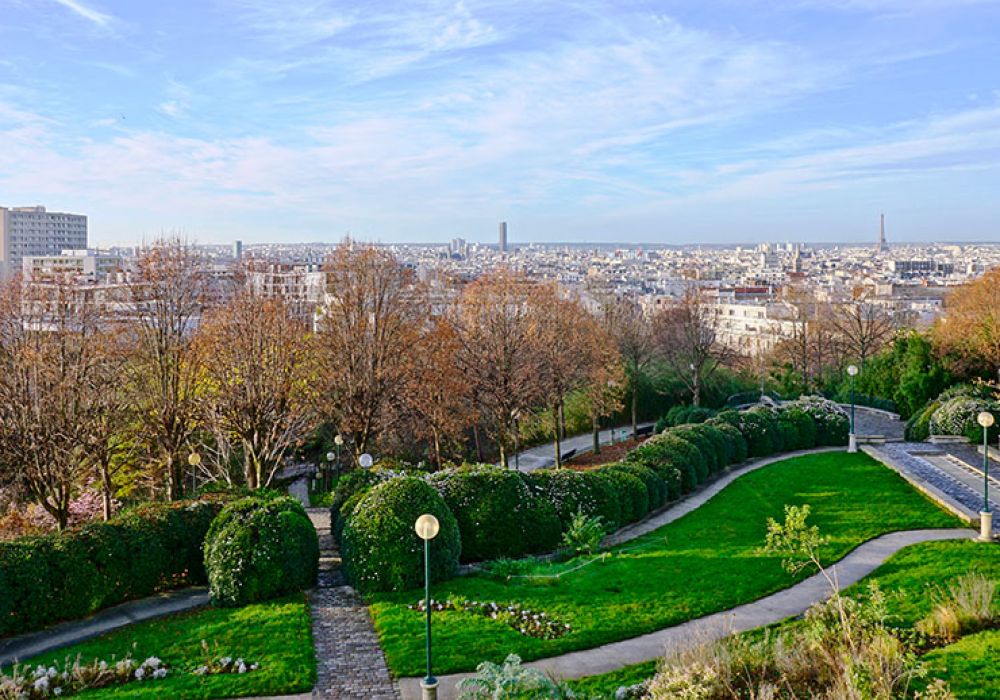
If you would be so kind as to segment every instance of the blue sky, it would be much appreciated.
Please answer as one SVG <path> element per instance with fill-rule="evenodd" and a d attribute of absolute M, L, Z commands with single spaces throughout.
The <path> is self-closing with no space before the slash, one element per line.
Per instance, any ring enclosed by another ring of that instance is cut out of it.
<path fill-rule="evenodd" d="M 875 237 L 879 211 L 886 211 L 889 240 L 1000 240 L 1000 3 L 969 0 L 712 0 L 677 2 L 627 0 L 380 2 L 309 0 L 0 0 L 0 205 L 35 204 L 89 214 L 95 243 L 126 243 L 176 230 L 203 242 L 339 240 L 344 235 L 383 241 L 494 240 L 497 220 L 508 220 L 512 241 L 730 242 L 767 240 L 852 241 Z"/>

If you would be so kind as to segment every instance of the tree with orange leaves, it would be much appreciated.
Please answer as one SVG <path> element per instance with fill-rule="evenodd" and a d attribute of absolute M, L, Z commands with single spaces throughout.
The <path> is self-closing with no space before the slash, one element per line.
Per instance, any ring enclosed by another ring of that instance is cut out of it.
<path fill-rule="evenodd" d="M 1000 369 L 1000 267 L 987 273 L 980 278 L 953 291 L 945 300 L 945 312 L 934 327 L 932 336 L 937 349 L 949 357 L 956 370 L 962 373 L 988 373 L 992 375 Z"/>

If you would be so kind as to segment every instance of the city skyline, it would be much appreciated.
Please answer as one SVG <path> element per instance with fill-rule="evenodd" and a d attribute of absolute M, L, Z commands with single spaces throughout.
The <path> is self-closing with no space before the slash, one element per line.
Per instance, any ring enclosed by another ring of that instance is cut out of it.
<path fill-rule="evenodd" d="M 466 2 L 379 5 L 377 12 L 355 3 L 228 0 L 157 7 L 100 0 L 1 0 L 0 40 L 9 48 L 0 59 L 0 204 L 87 213 L 94 245 L 131 244 L 176 230 L 202 243 L 336 241 L 347 235 L 382 243 L 496 242 L 498 221 L 508 221 L 510 246 L 557 241 L 680 245 L 691 243 L 751 244 L 764 241 L 875 243 L 883 210 L 888 243 L 1000 240 L 992 193 L 1000 182 L 1000 95 L 997 3 L 878 0 L 818 0 L 770 3 L 584 2 L 565 4 Z"/>

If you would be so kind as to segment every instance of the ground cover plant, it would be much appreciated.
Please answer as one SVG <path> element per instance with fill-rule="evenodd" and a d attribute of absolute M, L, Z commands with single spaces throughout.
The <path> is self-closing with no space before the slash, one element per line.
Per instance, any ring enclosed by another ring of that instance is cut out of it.
<path fill-rule="evenodd" d="M 131 684 L 86 691 L 74 697 L 93 699 L 106 698 L 193 700 L 241 696 L 276 695 L 310 691 L 315 683 L 316 667 L 308 606 L 302 593 L 287 597 L 240 608 L 208 608 L 136 624 L 85 642 L 25 660 L 30 665 L 61 663 L 68 657 L 74 659 L 79 655 L 83 663 L 98 659 L 124 658 L 128 654 L 137 659 L 157 657 L 170 672 L 153 684 Z M 221 672 L 225 658 L 246 660 L 247 672 Z M 216 662 L 210 672 L 196 673 L 206 662 L 204 640 L 209 649 L 208 655 Z M 255 664 L 259 667 L 251 672 L 249 667 Z"/>
<path fill-rule="evenodd" d="M 825 564 L 838 560 L 860 543 L 889 531 L 960 525 L 958 521 L 922 497 L 894 473 L 863 454 L 825 453 L 786 460 L 743 475 L 698 510 L 645 536 L 601 554 L 559 562 L 534 564 L 533 569 L 508 578 L 486 573 L 454 579 L 435 586 L 431 594 L 435 599 L 462 598 L 504 604 L 515 602 L 571 625 L 571 633 L 552 640 L 527 638 L 492 620 L 444 611 L 435 618 L 435 666 L 439 673 L 473 670 L 482 660 L 501 662 L 509 652 L 528 660 L 625 639 L 747 602 L 791 585 L 798 578 L 783 571 L 779 556 L 760 555 L 759 548 L 765 537 L 765 518 L 782 516 L 785 504 L 811 504 L 813 520 L 831 540 L 821 551 Z M 392 670 L 399 675 L 419 675 L 423 617 L 406 607 L 420 599 L 419 591 L 371 595 L 376 626 Z"/>

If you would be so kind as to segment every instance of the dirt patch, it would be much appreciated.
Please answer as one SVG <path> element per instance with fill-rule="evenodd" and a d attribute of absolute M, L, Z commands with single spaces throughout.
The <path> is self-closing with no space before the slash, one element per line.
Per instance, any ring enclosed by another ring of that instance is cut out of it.
<path fill-rule="evenodd" d="M 628 451 L 634 448 L 643 442 L 645 438 L 640 439 L 633 439 L 611 445 L 602 445 L 600 453 L 596 454 L 591 451 L 576 456 L 565 463 L 566 467 L 578 470 L 585 470 L 609 463 L 620 461 Z"/>

